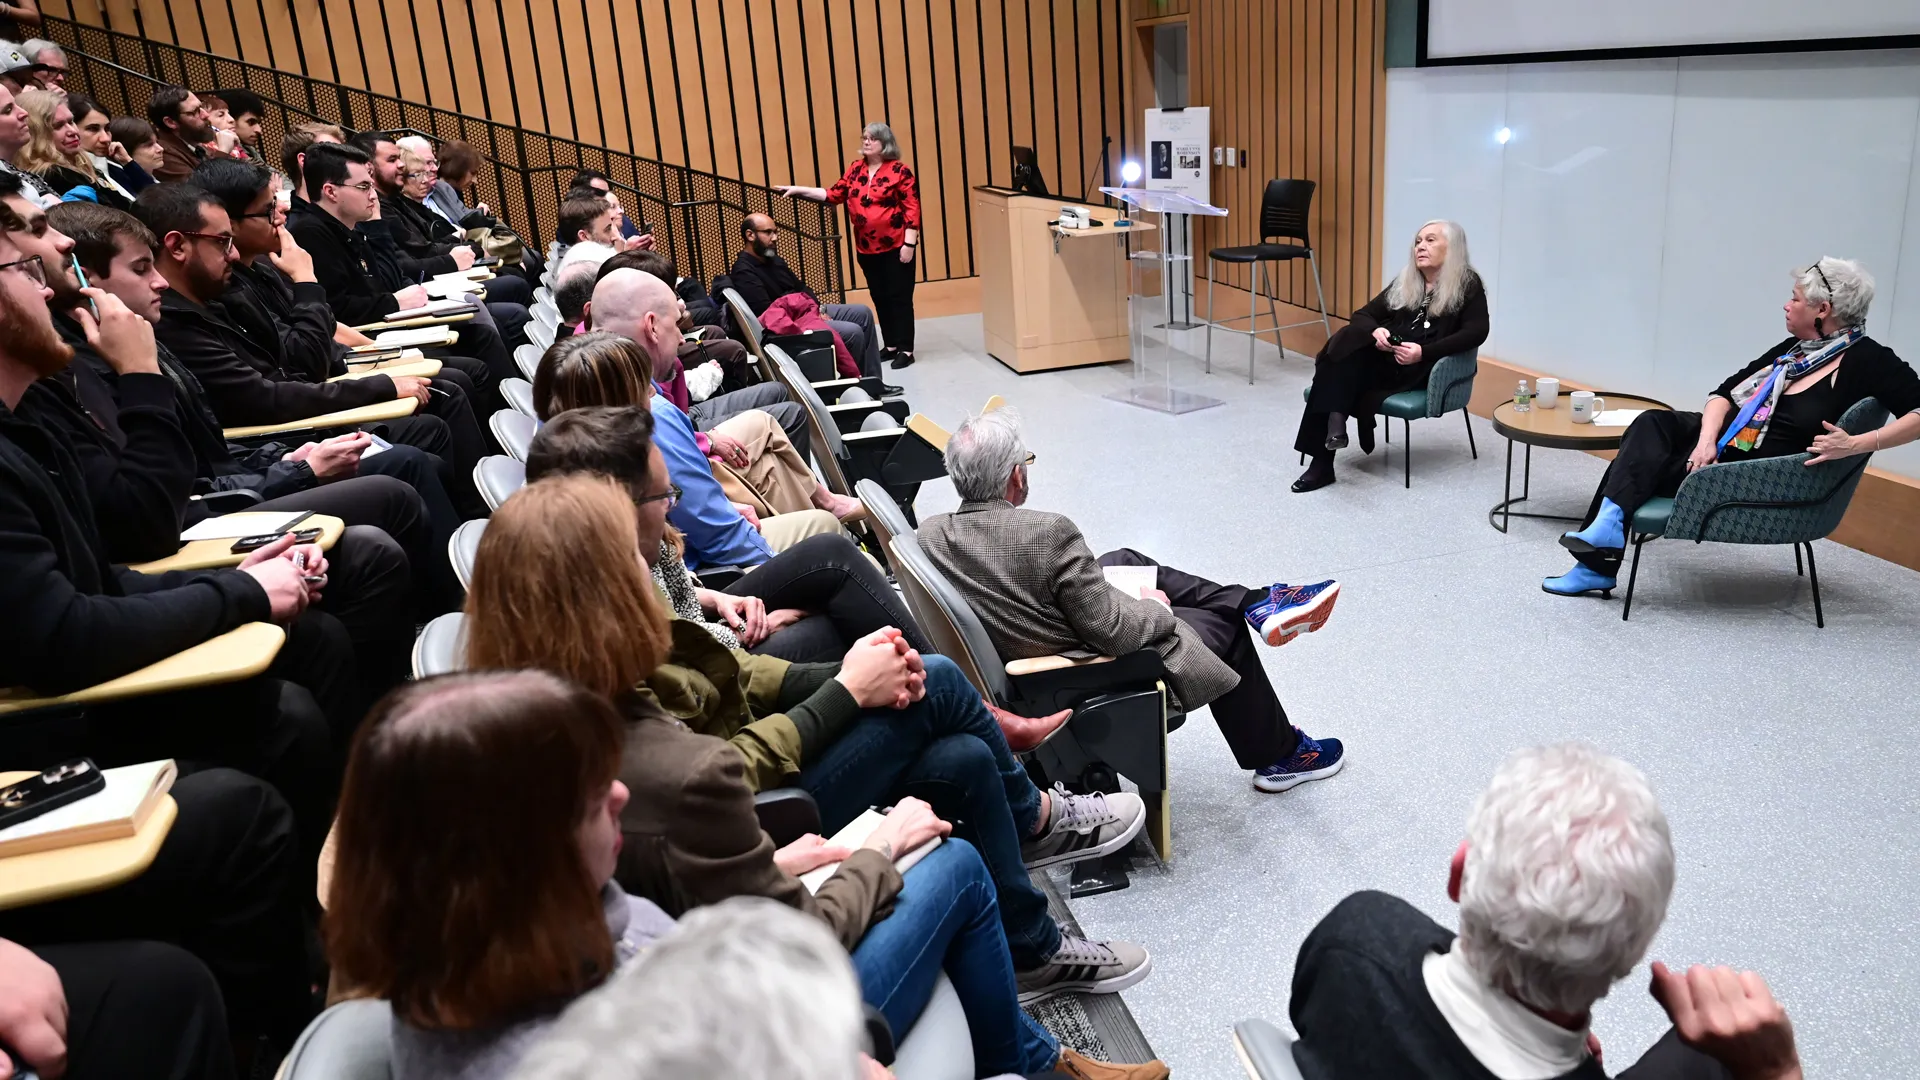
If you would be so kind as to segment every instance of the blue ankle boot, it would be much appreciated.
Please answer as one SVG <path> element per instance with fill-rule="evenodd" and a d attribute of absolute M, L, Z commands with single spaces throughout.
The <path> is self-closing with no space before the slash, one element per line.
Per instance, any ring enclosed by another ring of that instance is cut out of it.
<path fill-rule="evenodd" d="M 1543 591 L 1562 596 L 1577 596 L 1597 592 L 1610 600 L 1612 591 L 1617 585 L 1617 579 L 1581 564 L 1577 565 L 1563 576 L 1544 578 L 1542 585 Z"/>
<path fill-rule="evenodd" d="M 1624 509 L 1610 499 L 1603 498 L 1595 518 L 1584 530 L 1562 534 L 1560 544 L 1577 555 L 1605 552 L 1616 554 L 1625 550 L 1626 537 Z"/>

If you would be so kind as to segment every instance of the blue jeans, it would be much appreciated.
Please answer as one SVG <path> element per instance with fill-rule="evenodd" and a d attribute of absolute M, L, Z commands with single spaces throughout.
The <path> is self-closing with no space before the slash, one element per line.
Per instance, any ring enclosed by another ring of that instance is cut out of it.
<path fill-rule="evenodd" d="M 1050 1070 L 1059 1057 L 1059 1043 L 1019 1007 L 1016 982 L 1001 928 L 993 884 L 975 848 L 956 838 L 943 843 L 911 870 L 890 914 L 869 930 L 851 955 L 867 1002 L 885 1014 L 897 1042 L 906 1037 L 928 1002 L 937 973 L 944 968 L 962 1004 L 967 1019 L 978 1075 L 1039 1073 Z"/>
<path fill-rule="evenodd" d="M 871 709 L 801 773 L 800 783 L 818 802 L 825 835 L 833 834 L 871 806 L 885 806 L 905 795 L 924 799 L 979 851 L 995 882 L 1002 923 L 1016 969 L 1036 968 L 1059 948 L 1059 929 L 1048 913 L 1046 897 L 1032 882 L 1022 860 L 1021 843 L 1038 824 L 1041 795 L 1011 751 L 977 691 L 947 657 L 926 655 L 926 697 L 903 710 Z"/>

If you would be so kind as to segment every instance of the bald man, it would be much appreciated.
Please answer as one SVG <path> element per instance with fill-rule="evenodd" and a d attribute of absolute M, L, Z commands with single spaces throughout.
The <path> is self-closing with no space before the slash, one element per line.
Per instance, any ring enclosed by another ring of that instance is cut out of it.
<path fill-rule="evenodd" d="M 828 492 L 799 459 L 772 418 L 755 410 L 727 422 L 737 434 L 748 434 L 761 451 L 760 459 L 750 459 L 745 442 L 717 428 L 705 447 L 688 416 L 658 391 L 648 401 L 656 422 L 654 438 L 667 464 L 671 480 L 684 494 L 669 513 L 669 520 L 685 535 L 688 568 L 759 565 L 808 536 L 841 530 L 841 521 L 863 513 L 859 502 Z M 679 299 L 659 277 L 622 267 L 598 282 L 587 312 L 593 329 L 615 333 L 636 342 L 657 372 L 676 358 L 681 339 Z M 746 483 L 733 492 L 716 477 L 730 474 Z M 796 463 L 807 479 L 800 482 L 793 474 Z"/>
<path fill-rule="evenodd" d="M 818 301 L 815 295 L 776 252 L 779 236 L 778 226 L 767 214 L 748 214 L 741 225 L 744 247 L 730 270 L 732 284 L 756 315 L 762 314 L 776 299 L 798 292 Z M 818 303 L 821 313 L 837 332 L 867 377 L 879 379 L 881 374 L 880 347 L 871 310 L 864 305 Z"/>

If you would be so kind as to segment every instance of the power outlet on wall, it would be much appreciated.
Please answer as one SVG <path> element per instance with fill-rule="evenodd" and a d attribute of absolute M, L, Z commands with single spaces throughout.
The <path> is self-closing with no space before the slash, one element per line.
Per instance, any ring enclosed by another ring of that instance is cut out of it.
<path fill-rule="evenodd" d="M 1225 148 L 1217 146 L 1213 148 L 1213 161 L 1215 165 L 1220 165 L 1224 163 Z"/>
<path fill-rule="evenodd" d="M 1226 150 L 1226 165 L 1234 168 L 1237 164 L 1237 149 L 1229 146 Z"/>

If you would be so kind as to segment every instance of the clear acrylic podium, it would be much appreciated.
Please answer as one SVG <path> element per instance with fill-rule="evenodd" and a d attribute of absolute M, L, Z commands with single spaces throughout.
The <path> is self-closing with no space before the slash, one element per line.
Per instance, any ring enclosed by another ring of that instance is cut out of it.
<path fill-rule="evenodd" d="M 1174 347 L 1173 334 L 1195 325 L 1175 317 L 1175 297 L 1177 289 L 1185 299 L 1184 313 L 1191 311 L 1191 252 L 1175 249 L 1176 238 L 1187 238 L 1191 216 L 1226 216 L 1228 211 L 1178 193 L 1121 187 L 1103 187 L 1098 190 L 1119 200 L 1134 213 L 1151 213 L 1160 216 L 1159 249 L 1133 252 L 1129 259 L 1131 278 L 1128 313 L 1130 332 L 1131 383 L 1126 389 L 1106 394 L 1108 398 L 1167 413 L 1182 414 L 1223 404 L 1223 400 L 1175 387 L 1174 368 L 1183 358 L 1199 363 L 1199 358 Z M 1157 298 L 1147 291 L 1157 275 L 1160 293 Z"/>

